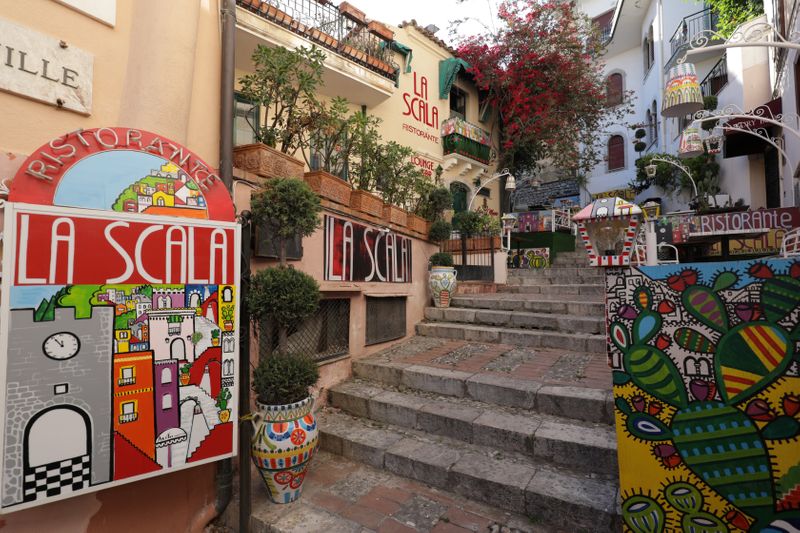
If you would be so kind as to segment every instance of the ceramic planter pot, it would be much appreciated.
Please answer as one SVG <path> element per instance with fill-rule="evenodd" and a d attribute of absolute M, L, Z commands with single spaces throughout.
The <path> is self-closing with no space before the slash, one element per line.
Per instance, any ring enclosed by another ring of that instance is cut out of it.
<path fill-rule="evenodd" d="M 255 431 L 251 441 L 251 456 L 269 490 L 271 500 L 276 503 L 289 503 L 300 497 L 303 483 L 308 468 L 319 443 L 318 428 L 312 409 L 315 399 L 310 396 L 300 402 L 284 405 L 266 405 L 256 400 L 257 411 L 253 414 L 252 423 Z"/>
<path fill-rule="evenodd" d="M 429 286 L 435 307 L 440 308 L 447 308 L 450 304 L 450 298 L 455 293 L 457 285 L 457 272 L 454 267 L 437 266 L 433 266 L 429 275 Z"/>

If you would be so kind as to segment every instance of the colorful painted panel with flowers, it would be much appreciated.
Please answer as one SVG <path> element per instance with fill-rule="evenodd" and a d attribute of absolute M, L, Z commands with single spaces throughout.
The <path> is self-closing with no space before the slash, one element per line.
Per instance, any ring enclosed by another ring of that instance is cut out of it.
<path fill-rule="evenodd" d="M 610 364 L 613 368 L 622 511 L 626 531 L 646 533 L 682 531 L 711 532 L 800 532 L 800 356 L 797 347 L 800 336 L 800 260 L 753 261 L 676 265 L 608 270 L 606 280 Z"/>

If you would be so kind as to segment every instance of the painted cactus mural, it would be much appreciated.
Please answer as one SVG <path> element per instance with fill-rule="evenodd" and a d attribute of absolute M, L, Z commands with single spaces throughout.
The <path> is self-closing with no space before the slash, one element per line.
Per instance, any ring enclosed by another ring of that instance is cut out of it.
<path fill-rule="evenodd" d="M 618 433 L 623 517 L 628 531 L 641 532 L 693 531 L 697 532 L 760 531 L 800 531 L 800 382 L 797 344 L 800 339 L 800 261 L 779 260 L 705 264 L 688 267 L 664 266 L 610 271 L 607 277 L 610 356 L 614 369 L 614 388 Z"/>

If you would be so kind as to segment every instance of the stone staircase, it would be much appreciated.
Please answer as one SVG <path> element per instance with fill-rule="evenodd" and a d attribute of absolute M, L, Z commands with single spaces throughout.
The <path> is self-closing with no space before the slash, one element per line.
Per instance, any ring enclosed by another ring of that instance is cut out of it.
<path fill-rule="evenodd" d="M 537 524 L 546 524 L 550 531 L 619 531 L 616 441 L 613 425 L 613 401 L 609 386 L 604 389 L 539 382 L 500 372 L 472 372 L 429 366 L 380 354 L 353 363 L 354 379 L 331 388 L 328 407 L 319 414 L 323 449 L 399 476 L 410 478 L 507 511 L 525 514 Z M 467 294 L 454 297 L 451 309 L 426 309 L 426 322 L 417 325 L 420 342 L 435 342 L 436 338 L 481 343 L 496 343 L 580 353 L 601 354 L 605 349 L 602 273 L 581 265 L 585 253 L 560 254 L 551 270 L 512 272 L 508 285 L 496 294 Z"/>

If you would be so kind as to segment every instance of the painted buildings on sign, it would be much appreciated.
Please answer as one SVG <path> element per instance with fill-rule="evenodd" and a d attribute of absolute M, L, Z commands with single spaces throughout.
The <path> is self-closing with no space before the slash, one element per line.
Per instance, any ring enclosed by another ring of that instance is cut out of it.
<path fill-rule="evenodd" d="M 2 305 L 12 318 L 0 333 L 4 348 L 5 400 L 2 404 L 4 455 L 2 466 L 2 509 L 6 512 L 223 457 L 234 454 L 234 431 L 229 418 L 220 414 L 217 397 L 235 392 L 235 377 L 238 261 L 238 227 L 230 221 L 233 209 L 226 192 L 207 170 L 198 181 L 196 172 L 206 165 L 192 154 L 168 140 L 135 130 L 108 129 L 81 132 L 99 144 L 125 136 L 130 149 L 131 136 L 148 139 L 151 149 L 102 151 L 76 148 L 62 167 L 38 163 L 53 160 L 47 149 L 59 150 L 71 140 L 69 134 L 43 147 L 21 166 L 5 208 L 5 229 L 12 268 L 4 280 Z M 175 201 L 154 220 L 150 210 L 128 212 L 123 206 L 124 196 L 143 192 L 141 176 L 152 179 L 153 197 L 186 189 L 214 202 L 190 207 Z M 160 143 L 168 143 L 172 154 L 182 153 L 179 164 L 160 156 Z"/>

